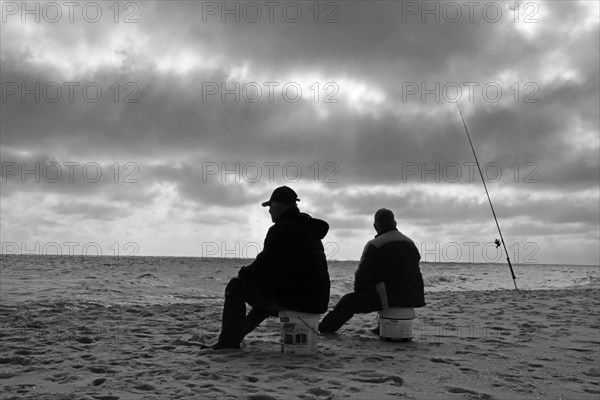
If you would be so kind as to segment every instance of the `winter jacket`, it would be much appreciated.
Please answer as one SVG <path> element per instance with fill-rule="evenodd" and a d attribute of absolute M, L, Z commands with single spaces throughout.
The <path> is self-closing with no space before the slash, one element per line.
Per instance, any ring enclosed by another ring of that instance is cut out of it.
<path fill-rule="evenodd" d="M 304 213 L 300 213 L 297 207 L 293 207 L 280 216 L 270 228 L 266 236 L 263 249 L 257 256 L 254 262 L 240 270 L 239 275 L 251 281 L 259 287 L 266 296 L 286 309 L 302 312 L 313 313 L 322 313 L 327 311 L 329 299 L 330 283 L 326 258 L 323 245 L 321 241 L 328 232 L 329 226 L 326 222 L 312 217 Z"/>
<path fill-rule="evenodd" d="M 425 307 L 424 292 L 424 284 L 419 266 L 420 254 L 413 241 L 394 228 L 377 236 L 366 244 L 355 276 L 354 291 L 358 292 L 368 290 L 374 286 L 381 300 L 383 308 L 394 307 Z"/>

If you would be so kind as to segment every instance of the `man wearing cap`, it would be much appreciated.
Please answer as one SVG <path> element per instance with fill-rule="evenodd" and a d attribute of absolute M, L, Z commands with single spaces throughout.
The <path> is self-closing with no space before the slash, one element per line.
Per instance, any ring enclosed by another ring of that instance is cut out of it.
<path fill-rule="evenodd" d="M 397 230 L 394 215 L 390 210 L 383 208 L 377 211 L 374 218 L 374 227 L 377 233 L 374 239 L 368 242 L 364 249 L 355 275 L 354 292 L 344 295 L 333 310 L 326 315 L 319 325 L 319 331 L 325 333 L 331 333 L 336 331 L 356 313 L 369 313 L 391 307 L 421 307 L 425 306 L 423 281 L 419 266 L 420 254 L 412 240 Z"/>
<path fill-rule="evenodd" d="M 225 301 L 222 318 L 222 329 L 217 343 L 212 346 L 213 349 L 239 348 L 244 336 L 253 330 L 270 315 L 276 316 L 278 310 L 284 309 L 309 313 L 323 313 L 327 311 L 329 299 L 330 282 L 324 248 L 321 241 L 328 232 L 329 226 L 326 222 L 299 211 L 296 202 L 300 200 L 292 189 L 286 186 L 276 188 L 269 200 L 262 203 L 263 208 L 269 206 L 269 213 L 274 224 L 268 230 L 262 250 L 251 264 L 240 269 L 238 276 L 230 280 L 225 291 Z M 246 316 L 246 302 L 252 307 Z"/>

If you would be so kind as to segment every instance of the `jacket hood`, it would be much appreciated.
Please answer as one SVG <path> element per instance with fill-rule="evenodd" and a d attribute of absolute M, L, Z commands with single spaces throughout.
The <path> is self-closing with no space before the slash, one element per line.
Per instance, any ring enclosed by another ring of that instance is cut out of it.
<path fill-rule="evenodd" d="M 297 217 L 296 217 L 313 235 L 319 239 L 323 239 L 326 235 L 328 233 L 329 227 L 328 223 L 322 220 L 316 218 L 312 218 L 309 214 L 303 213 L 299 213 Z"/>
<path fill-rule="evenodd" d="M 287 219 L 294 219 L 305 228 L 314 236 L 319 239 L 323 239 L 328 232 L 329 228 L 329 224 L 322 220 L 316 218 L 312 218 L 309 214 L 305 213 L 301 213 L 297 207 L 292 207 L 280 216 L 277 220 L 277 222 L 283 221 Z"/>

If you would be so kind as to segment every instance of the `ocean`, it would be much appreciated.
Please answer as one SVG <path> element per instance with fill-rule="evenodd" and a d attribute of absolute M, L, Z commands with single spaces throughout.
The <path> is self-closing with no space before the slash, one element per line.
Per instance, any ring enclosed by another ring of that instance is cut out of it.
<path fill-rule="evenodd" d="M 169 304 L 222 303 L 224 290 L 229 279 L 237 275 L 239 268 L 250 263 L 252 259 L 183 257 L 145 257 L 22 255 L 2 255 L 0 266 L 0 304 L 4 307 L 17 306 L 26 303 L 62 303 L 70 307 L 93 304 L 106 306 L 117 305 L 165 305 Z M 455 291 L 481 291 L 514 289 L 512 278 L 507 264 L 476 263 L 441 263 L 421 262 L 426 292 Z M 600 266 L 532 264 L 514 264 L 517 287 L 524 290 L 566 289 L 571 288 L 600 288 Z M 352 290 L 354 274 L 359 261 L 340 261 L 330 260 L 328 264 L 332 285 L 331 296 L 340 296 Z"/>

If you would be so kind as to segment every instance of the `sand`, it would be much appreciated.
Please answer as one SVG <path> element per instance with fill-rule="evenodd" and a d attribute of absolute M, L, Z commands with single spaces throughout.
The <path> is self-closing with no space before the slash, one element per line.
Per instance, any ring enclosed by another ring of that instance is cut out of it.
<path fill-rule="evenodd" d="M 598 399 L 600 395 L 600 326 L 599 322 L 600 292 L 597 288 L 548 291 L 440 292 L 427 294 L 428 306 L 419 310 L 414 325 L 415 338 L 412 343 L 385 342 L 368 330 L 376 325 L 376 314 L 356 316 L 335 335 L 320 336 L 318 356 L 285 355 L 280 352 L 278 320 L 271 318 L 245 339 L 240 350 L 211 351 L 199 346 L 215 342 L 220 326 L 221 304 L 185 304 L 162 306 L 113 306 L 83 305 L 79 308 L 56 305 L 43 306 L 1 307 L 0 397 L 6 399 L 264 399 Z"/>

